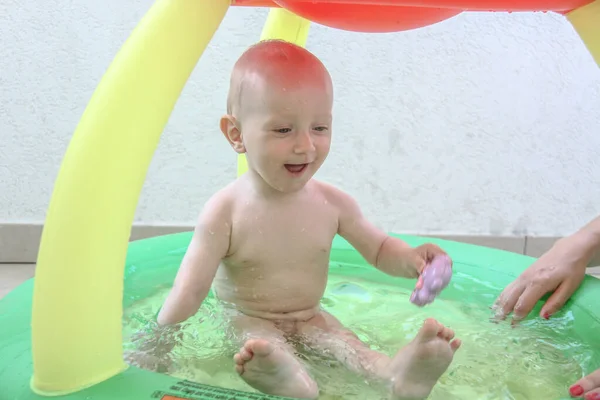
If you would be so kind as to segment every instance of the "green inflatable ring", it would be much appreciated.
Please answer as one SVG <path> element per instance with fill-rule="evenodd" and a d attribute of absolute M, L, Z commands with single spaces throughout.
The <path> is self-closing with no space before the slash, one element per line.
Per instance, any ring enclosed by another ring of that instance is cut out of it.
<path fill-rule="evenodd" d="M 34 394 L 30 388 L 32 369 L 30 330 L 33 278 L 24 283 L 0 301 L 0 399 L 5 400 L 42 400 L 41 396 Z M 277 397 L 213 387 L 180 380 L 169 376 L 131 367 L 120 374 L 88 389 L 58 398 L 89 400 L 110 400 L 121 399 L 141 400 L 150 399 L 169 400 L 192 399 L 202 400 L 223 399 L 282 399 Z M 137 300 L 150 296 L 159 286 L 167 287 L 172 281 L 192 235 L 187 232 L 131 242 L 129 246 L 125 270 L 123 304 L 125 308 Z M 454 270 L 504 287 L 533 262 L 534 258 L 509 252 L 444 240 L 394 234 L 414 246 L 427 242 L 438 243 L 454 258 Z M 598 334 L 590 326 L 600 323 L 600 310 L 597 306 L 600 299 L 600 280 L 587 276 L 579 290 L 567 303 L 564 308 L 572 312 L 575 319 L 575 327 L 581 339 L 590 343 L 598 342 Z M 331 254 L 331 268 L 350 276 L 364 276 L 373 279 L 385 280 L 387 276 L 367 265 L 361 256 L 342 238 L 336 236 Z M 461 292 L 453 288 L 451 283 L 442 294 L 441 298 L 460 299 Z M 414 282 L 398 280 L 398 284 L 410 289 Z M 540 302 L 534 312 L 539 311 Z"/>

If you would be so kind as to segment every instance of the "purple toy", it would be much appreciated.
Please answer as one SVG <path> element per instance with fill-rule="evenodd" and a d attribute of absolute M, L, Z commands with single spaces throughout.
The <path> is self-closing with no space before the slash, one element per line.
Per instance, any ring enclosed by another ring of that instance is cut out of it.
<path fill-rule="evenodd" d="M 410 301 L 414 304 L 421 307 L 432 302 L 439 293 L 449 284 L 452 274 L 452 267 L 450 258 L 445 255 L 441 255 L 434 258 L 428 266 L 426 266 L 421 275 L 421 287 L 414 290 L 411 296 Z"/>

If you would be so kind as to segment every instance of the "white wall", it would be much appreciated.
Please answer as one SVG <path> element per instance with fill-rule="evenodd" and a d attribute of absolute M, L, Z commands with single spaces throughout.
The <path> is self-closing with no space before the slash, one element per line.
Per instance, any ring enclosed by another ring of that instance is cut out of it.
<path fill-rule="evenodd" d="M 561 235 L 570 232 L 600 212 L 600 71 L 568 22 L 556 14 L 469 14 L 418 30 L 393 34 L 364 35 L 312 25 L 308 48 L 322 58 L 334 76 L 336 93 L 334 141 L 331 155 L 318 176 L 341 187 L 357 197 L 366 213 L 385 229 L 404 232 L 515 235 Z M 128 35 L 153 2 L 149 0 L 62 1 L 49 0 L 32 5 L 18 0 L 3 0 L 0 9 L 0 221 L 42 222 L 60 162 L 72 133 L 101 76 Z M 190 79 L 172 115 L 150 169 L 135 218 L 138 223 L 192 223 L 205 199 L 235 177 L 235 155 L 218 130 L 218 118 L 224 111 L 229 69 L 242 51 L 259 38 L 267 9 L 232 8 Z"/>

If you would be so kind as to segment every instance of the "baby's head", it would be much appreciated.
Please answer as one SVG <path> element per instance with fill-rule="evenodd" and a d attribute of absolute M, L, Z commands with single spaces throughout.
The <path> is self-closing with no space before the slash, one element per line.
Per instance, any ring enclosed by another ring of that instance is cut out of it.
<path fill-rule="evenodd" d="M 250 174 L 262 184 L 281 192 L 293 192 L 301 189 L 312 177 L 320 167 L 329 153 L 331 138 L 333 93 L 331 77 L 321 61 L 306 49 L 284 41 L 271 40 L 260 42 L 245 51 L 235 64 L 231 77 L 227 105 L 227 114 L 221 118 L 221 129 L 235 151 L 246 154 Z"/>

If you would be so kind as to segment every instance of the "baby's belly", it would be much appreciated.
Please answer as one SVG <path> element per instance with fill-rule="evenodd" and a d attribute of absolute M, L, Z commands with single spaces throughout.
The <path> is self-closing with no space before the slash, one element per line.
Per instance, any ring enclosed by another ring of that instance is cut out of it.
<path fill-rule="evenodd" d="M 320 302 L 326 286 L 326 279 L 318 280 L 305 280 L 301 279 L 291 280 L 286 283 L 262 279 L 245 279 L 237 284 L 231 279 L 216 278 L 214 283 L 215 295 L 221 300 L 233 306 L 241 312 L 250 316 L 274 320 L 292 320 L 305 321 L 315 316 L 320 311 Z"/>

